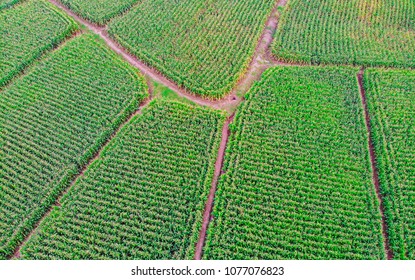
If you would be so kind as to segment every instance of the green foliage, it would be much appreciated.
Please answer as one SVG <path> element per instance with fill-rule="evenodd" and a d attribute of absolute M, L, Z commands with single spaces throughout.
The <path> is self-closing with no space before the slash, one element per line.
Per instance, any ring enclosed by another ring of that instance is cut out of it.
<path fill-rule="evenodd" d="M 88 20 L 95 23 L 102 25 L 106 24 L 112 18 L 123 13 L 130 9 L 133 5 L 139 1 L 139 0 L 80 0 L 61 0 L 62 3 L 79 15 Z"/>
<path fill-rule="evenodd" d="M 297 0 L 291 0 L 284 12 L 278 28 L 275 41 L 272 50 L 273 54 L 280 59 L 291 62 L 301 62 L 313 64 L 348 64 L 372 66 L 415 67 L 415 6 L 413 0 L 350 0 L 346 1 L 332 0 L 315 0 L 311 1 Z"/>
<path fill-rule="evenodd" d="M 0 88 L 8 82 L 17 74 L 39 57 L 46 51 L 51 49 L 73 33 L 78 27 L 74 21 L 60 12 L 51 4 L 42 0 L 29 0 L 10 9 L 0 11 Z"/>
<path fill-rule="evenodd" d="M 372 180 L 366 130 L 363 111 L 356 78 L 357 69 L 352 68 L 316 67 L 276 67 L 266 71 L 260 81 L 253 86 L 241 108 L 237 112 L 229 141 L 223 170 L 225 174 L 221 178 L 216 195 L 212 222 L 209 228 L 205 253 L 206 259 L 385 259 L 381 226 L 381 217 Z"/>
<path fill-rule="evenodd" d="M 132 53 L 148 64 L 156 69 L 179 85 L 197 94 L 210 98 L 219 98 L 230 92 L 247 68 L 251 59 L 267 18 L 275 4 L 274 0 L 186 0 L 182 1 L 160 0 L 144 1 L 134 8 L 124 16 L 111 21 L 108 27 L 109 34 L 118 41 Z"/>
<path fill-rule="evenodd" d="M 54 202 L 58 196 L 80 170 L 94 155 L 110 136 L 131 113 L 137 109 L 139 104 L 147 95 L 145 82 L 135 69 L 129 66 L 97 40 L 95 36 L 87 34 L 76 37 L 65 44 L 31 69 L 29 73 L 16 80 L 1 92 L 0 101 L 0 259 L 10 255 L 17 246 Z"/>
<path fill-rule="evenodd" d="M 23 257 L 33 259 L 180 259 L 193 257 L 201 226 L 203 212 L 213 177 L 214 165 L 220 140 L 224 115 L 216 111 L 163 100 L 155 100 L 146 107 L 141 114 L 134 117 L 116 136 L 63 198 L 61 207 L 55 207 L 52 212 L 41 225 L 37 234 L 32 237 L 22 251 Z"/>
<path fill-rule="evenodd" d="M 388 229 L 388 233 L 394 258 L 415 260 L 415 222 L 414 218 L 415 200 L 415 77 L 415 71 L 374 69 L 365 70 L 364 83 L 368 100 L 368 105 L 371 118 L 372 133 L 375 148 L 381 186 Z"/>
<path fill-rule="evenodd" d="M 21 1 L 22 0 L 0 0 L 0 10 L 4 9 L 9 8 Z"/>

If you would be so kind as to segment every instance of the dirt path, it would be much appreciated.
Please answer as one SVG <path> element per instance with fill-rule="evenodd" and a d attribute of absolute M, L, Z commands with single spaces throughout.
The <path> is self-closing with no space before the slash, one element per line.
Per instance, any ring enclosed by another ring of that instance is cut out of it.
<path fill-rule="evenodd" d="M 203 248 L 205 243 L 206 235 L 209 224 L 211 220 L 211 215 L 216 191 L 219 177 L 222 173 L 222 169 L 226 147 L 227 145 L 230 132 L 229 129 L 229 124 L 233 122 L 234 114 L 233 113 L 226 121 L 223 127 L 222 132 L 222 138 L 218 152 L 218 155 L 215 164 L 215 169 L 210 191 L 207 202 L 206 202 L 203 216 L 202 227 L 199 235 L 199 239 L 196 245 L 196 249 L 194 259 L 197 260 L 201 260 L 203 253 Z"/>
<path fill-rule="evenodd" d="M 73 179 L 70 185 L 60 194 L 58 198 L 55 202 L 53 206 L 61 206 L 60 202 L 61 198 L 65 195 L 81 176 L 83 176 L 88 167 L 96 160 L 100 157 L 102 151 L 109 143 L 127 123 L 129 123 L 132 118 L 137 115 L 141 113 L 142 109 L 153 99 L 150 97 L 145 100 L 140 104 L 139 108 L 128 117 L 112 134 L 105 142 L 94 156 L 88 162 L 82 169 Z M 19 259 L 21 256 L 21 252 L 20 254 L 21 249 L 36 231 L 45 218 L 50 214 L 52 210 L 52 205 L 48 211 L 44 213 L 40 220 L 37 222 L 32 230 L 25 238 L 16 249 L 10 259 Z"/>
<path fill-rule="evenodd" d="M 372 171 L 373 181 L 375 188 L 380 207 L 380 211 L 382 218 L 382 231 L 384 239 L 384 243 L 385 251 L 388 261 L 389 260 L 393 259 L 393 254 L 391 250 L 390 245 L 387 228 L 386 218 L 384 212 L 384 207 L 383 198 L 381 193 L 379 179 L 378 170 L 376 164 L 376 160 L 371 129 L 370 118 L 367 102 L 365 90 L 363 84 L 363 77 L 364 69 L 362 68 L 359 72 L 357 76 L 359 86 L 359 90 L 361 95 L 362 103 L 364 109 L 365 119 L 365 123 L 367 128 L 368 134 L 368 144 L 370 156 Z"/>

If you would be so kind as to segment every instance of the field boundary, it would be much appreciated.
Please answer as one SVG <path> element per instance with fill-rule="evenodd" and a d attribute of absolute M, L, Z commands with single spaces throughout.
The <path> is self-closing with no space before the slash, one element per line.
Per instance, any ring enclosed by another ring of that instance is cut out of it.
<path fill-rule="evenodd" d="M 141 113 L 144 108 L 148 105 L 153 98 L 150 96 L 143 101 L 142 101 L 138 108 L 123 121 L 112 133 L 105 141 L 96 152 L 81 169 L 81 170 L 74 175 L 70 180 L 71 183 L 60 193 L 55 201 L 36 223 L 32 229 L 25 237 L 21 243 L 17 246 L 13 253 L 10 257 L 10 259 L 18 259 L 21 257 L 20 250 L 27 242 L 31 238 L 45 218 L 50 214 L 54 206 L 60 206 L 60 201 L 61 199 L 85 172 L 92 163 L 99 158 L 103 150 L 111 141 L 118 133 L 124 126 L 130 122 L 132 118 Z"/>
<path fill-rule="evenodd" d="M 363 79 L 364 68 L 362 67 L 359 71 L 357 75 L 357 79 L 363 107 L 364 111 L 365 123 L 367 129 L 368 139 L 368 148 L 370 157 L 372 173 L 372 179 L 375 189 L 377 197 L 379 204 L 379 210 L 381 214 L 382 218 L 382 234 L 384 238 L 384 246 L 385 254 L 388 260 L 393 259 L 393 254 L 390 246 L 390 242 L 388 234 L 388 228 L 385 215 L 385 210 L 383 198 L 380 188 L 379 172 L 376 163 L 376 157 L 374 147 L 374 142 L 372 136 L 371 122 L 367 102 L 366 94 L 364 86 Z"/>
<path fill-rule="evenodd" d="M 203 215 L 202 226 L 200 232 L 198 241 L 196 247 L 194 259 L 200 261 L 203 255 L 203 250 L 206 238 L 206 233 L 212 217 L 212 211 L 219 178 L 223 173 L 222 169 L 226 150 L 230 133 L 229 125 L 231 124 L 233 120 L 235 115 L 233 114 L 227 118 L 222 129 L 222 137 L 217 156 L 215 164 L 215 168 L 210 191 L 206 202 L 204 211 Z"/>

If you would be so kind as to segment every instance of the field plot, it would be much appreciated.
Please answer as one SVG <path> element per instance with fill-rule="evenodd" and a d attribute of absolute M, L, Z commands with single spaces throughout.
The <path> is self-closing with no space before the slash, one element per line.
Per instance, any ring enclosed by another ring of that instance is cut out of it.
<path fill-rule="evenodd" d="M 145 82 L 136 70 L 123 62 L 92 35 L 86 34 L 74 38 L 34 66 L 29 73 L 16 80 L 1 92 L 0 101 L 0 259 L 12 253 L 16 246 L 32 228 L 35 223 L 50 206 L 72 178 L 88 161 L 127 116 L 137 109 L 139 104 L 147 95 Z"/>
<path fill-rule="evenodd" d="M 133 118 L 110 143 L 96 160 L 63 198 L 61 207 L 55 207 L 36 233 L 22 250 L 23 257 L 31 259 L 175 259 L 192 258 L 201 226 L 202 214 L 211 183 L 224 117 L 220 112 L 186 105 L 180 103 L 155 100 L 146 107 L 141 114 Z"/>
<path fill-rule="evenodd" d="M 312 1 L 298 0 L 291 0 L 282 16 L 276 36 L 272 51 L 275 56 L 282 60 L 317 64 L 321 63 L 336 64 L 350 64 L 370 66 L 415 67 L 415 6 L 413 0 L 351 0 L 347 1 L 333 0 L 316 0 Z"/>
<path fill-rule="evenodd" d="M 87 0 L 61 0 L 62 3 L 79 15 L 88 20 L 94 23 L 102 25 L 106 23 L 115 16 L 119 15 L 128 10 L 130 7 L 141 0 L 93 0 L 95 1 Z"/>
<path fill-rule="evenodd" d="M 242 108 L 238 111 L 234 121 L 223 168 L 225 174 L 221 178 L 216 195 L 213 219 L 209 229 L 204 259 L 385 259 L 381 227 L 381 219 L 371 174 L 366 130 L 356 76 L 357 68 L 286 67 L 267 69 L 260 81 L 251 89 Z"/>
<path fill-rule="evenodd" d="M 73 20 L 56 10 L 54 6 L 49 3 L 42 0 L 29 0 L 10 9 L 0 11 L 0 87 L 3 86 L 18 73 L 36 59 L 47 50 L 58 44 L 73 33 L 78 28 Z"/>
<path fill-rule="evenodd" d="M 402 70 L 380 70 L 370 69 L 365 72 L 364 80 L 371 119 L 372 130 L 381 186 L 380 186 L 383 197 L 390 241 L 395 259 L 415 259 L 415 160 L 415 72 Z"/>
<path fill-rule="evenodd" d="M 111 21 L 108 27 L 110 35 L 118 41 L 132 53 L 176 83 L 196 94 L 211 98 L 219 98 L 230 92 L 241 76 L 246 70 L 254 52 L 267 18 L 275 4 L 275 0 L 221 0 L 213 1 L 191 0 L 179 1 L 157 0 L 144 0 L 124 16 Z"/>

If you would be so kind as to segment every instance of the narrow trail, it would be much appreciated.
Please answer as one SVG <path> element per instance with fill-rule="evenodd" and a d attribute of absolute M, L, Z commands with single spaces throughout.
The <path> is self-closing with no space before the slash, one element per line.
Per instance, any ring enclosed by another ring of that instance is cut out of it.
<path fill-rule="evenodd" d="M 364 70 L 362 67 L 357 76 L 358 84 L 365 116 L 365 122 L 368 134 L 368 145 L 370 156 L 372 171 L 373 181 L 375 188 L 376 193 L 380 208 L 380 212 L 382 217 L 382 232 L 384 239 L 384 247 L 387 258 L 389 260 L 393 259 L 393 255 L 392 251 L 390 247 L 390 243 L 388 235 L 388 231 L 385 214 L 384 213 L 384 204 L 383 199 L 380 188 L 380 184 L 378 170 L 376 164 L 376 159 L 371 129 L 370 118 L 367 102 L 365 90 L 363 84 L 363 76 Z"/>
<path fill-rule="evenodd" d="M 141 113 L 142 109 L 148 105 L 152 99 L 151 95 L 150 97 L 145 100 L 140 104 L 139 108 L 128 117 L 123 122 L 112 134 L 105 142 L 94 156 L 88 162 L 81 170 L 73 179 L 66 189 L 61 193 L 53 205 L 49 209 L 40 219 L 35 225 L 31 232 L 29 233 L 15 250 L 10 259 L 17 259 L 21 258 L 21 252 L 20 254 L 21 249 L 27 242 L 36 231 L 41 223 L 44 221 L 47 216 L 49 216 L 54 206 L 60 206 L 60 201 L 64 195 L 68 192 L 80 177 L 84 175 L 85 172 L 92 163 L 97 160 L 100 156 L 102 151 L 118 133 L 133 117 Z"/>
<path fill-rule="evenodd" d="M 203 248 L 205 244 L 206 235 L 209 224 L 211 219 L 211 215 L 216 191 L 219 177 L 222 173 L 222 169 L 226 147 L 228 142 L 230 132 L 229 127 L 230 123 L 232 123 L 234 117 L 233 113 L 226 121 L 223 127 L 222 132 L 222 138 L 218 152 L 218 155 L 215 164 L 215 169 L 210 191 L 209 194 L 208 199 L 206 202 L 203 216 L 202 227 L 199 235 L 199 239 L 196 245 L 196 249 L 194 259 L 197 260 L 201 260 L 203 253 Z"/>

